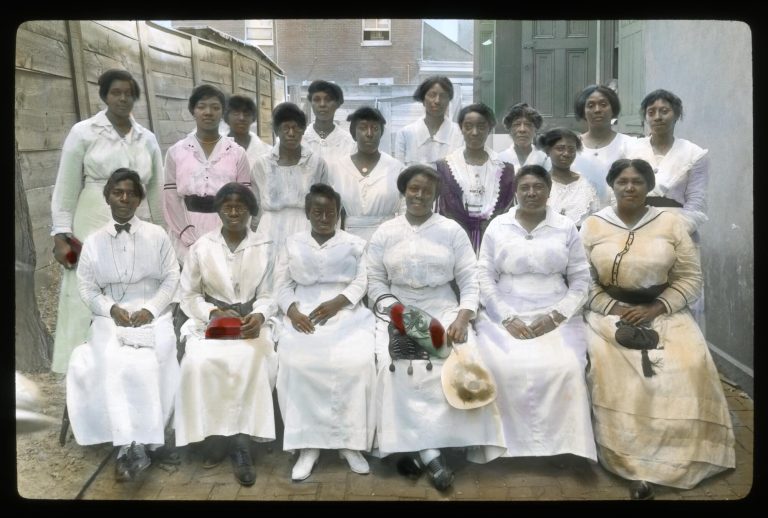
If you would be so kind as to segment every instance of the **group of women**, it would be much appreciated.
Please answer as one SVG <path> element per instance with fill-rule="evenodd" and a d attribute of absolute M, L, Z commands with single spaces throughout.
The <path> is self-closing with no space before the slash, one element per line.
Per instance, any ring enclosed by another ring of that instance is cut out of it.
<path fill-rule="evenodd" d="M 97 323 L 117 336 L 126 334 L 118 328 L 151 326 L 175 301 L 189 319 L 178 332 L 185 345 L 173 404 L 175 445 L 202 444 L 203 466 L 215 466 L 229 454 L 236 478 L 245 486 L 256 480 L 250 442 L 275 440 L 274 388 L 283 422 L 285 451 L 298 451 L 291 477 L 295 482 L 309 478 L 322 449 L 337 450 L 356 474 L 370 472 L 364 455 L 400 454 L 442 491 L 451 487 L 454 475 L 444 456 L 444 448 L 465 448 L 468 460 L 485 463 L 498 457 L 570 455 L 596 463 L 631 481 L 631 498 L 652 498 L 654 484 L 693 488 L 701 479 L 734 466 L 733 432 L 722 388 L 700 329 L 689 308 L 701 299 L 702 278 L 696 230 L 705 219 L 706 150 L 673 136 L 675 123 L 682 117 L 682 101 L 664 89 L 650 93 L 641 103 L 650 136 L 639 139 L 616 133 L 610 126 L 620 112 L 619 98 L 609 87 L 589 86 L 576 99 L 576 115 L 588 123 L 583 134 L 553 127 L 537 137 L 542 115 L 523 102 L 513 107 L 502 121 L 513 141 L 509 149 L 497 154 L 487 142 L 497 122 L 491 108 L 479 103 L 463 107 L 455 124 L 446 116 L 454 85 L 445 76 L 426 79 L 413 93 L 425 105 L 425 116 L 397 133 L 394 157 L 378 149 L 386 121 L 377 109 L 362 106 L 349 116 L 349 133 L 332 121 L 344 97 L 337 84 L 315 80 L 310 86 L 308 98 L 316 121 L 309 128 L 304 112 L 291 102 L 273 109 L 272 123 L 278 142 L 270 148 L 249 130 L 257 113 L 251 100 L 240 95 L 229 98 L 210 84 L 193 89 L 188 108 L 197 125 L 194 131 L 167 150 L 164 168 L 156 138 L 129 115 L 139 95 L 138 83 L 125 70 L 105 72 L 98 82 L 107 109 L 74 127 L 65 144 L 53 199 L 54 255 L 65 268 L 53 371 L 66 372 L 71 350 L 100 347 L 95 339 Z M 397 302 L 426 312 L 440 323 L 455 353 L 487 367 L 496 383 L 496 400 L 460 409 L 447 401 L 440 357 L 418 360 L 390 357 L 391 325 L 373 313 L 388 313 Z M 144 442 L 149 453 L 159 449 L 157 432 L 131 439 L 112 410 L 90 420 L 72 416 L 77 443 L 113 442 L 118 447 L 118 479 L 129 479 L 150 463 L 140 454 Z M 151 267 L 135 271 L 135 245 L 120 245 L 131 232 L 116 228 L 127 221 L 142 229 L 127 204 L 140 214 L 146 197 L 154 223 L 165 223 L 181 275 L 164 263 L 163 279 Z M 68 381 L 68 406 L 82 408 L 90 378 L 105 383 L 117 368 L 130 370 L 130 363 L 104 359 L 118 345 L 131 339 L 105 340 L 111 345 L 88 361 L 74 353 Z M 144 283 L 140 272 L 156 280 L 134 302 L 147 310 L 141 318 L 111 310 L 106 284 Z M 94 238 L 88 236 L 105 225 L 103 250 L 111 246 L 115 270 L 106 282 L 93 272 Z M 239 334 L 234 339 L 210 335 L 220 317 L 239 320 Z M 86 239 L 85 258 L 78 266 L 67 260 L 71 237 Z M 93 408 L 131 408 L 127 391 L 117 391 Z M 171 414 L 157 381 L 144 381 L 164 403 L 160 407 L 167 422 Z M 161 290 L 163 303 L 146 309 L 147 290 Z M 114 243 L 133 250 L 134 265 L 127 271 L 127 251 L 117 260 Z M 167 365 L 167 347 L 155 347 L 158 362 Z M 139 174 L 130 178 L 111 174 L 122 167 Z M 229 135 L 222 134 L 219 124 L 226 119 Z"/>

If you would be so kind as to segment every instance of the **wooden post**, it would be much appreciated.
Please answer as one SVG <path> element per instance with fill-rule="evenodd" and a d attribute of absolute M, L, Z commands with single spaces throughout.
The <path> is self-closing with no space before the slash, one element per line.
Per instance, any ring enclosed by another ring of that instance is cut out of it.
<path fill-rule="evenodd" d="M 239 75 L 239 71 L 237 67 L 237 52 L 234 48 L 230 50 L 231 62 L 230 60 L 232 87 L 231 92 L 233 95 L 238 93 L 237 91 L 237 87 Z"/>
<path fill-rule="evenodd" d="M 191 55 L 192 71 L 193 87 L 198 86 L 202 82 L 200 67 L 200 44 L 198 36 L 191 36 Z"/>
<path fill-rule="evenodd" d="M 67 26 L 70 42 L 70 52 L 72 67 L 72 71 L 73 89 L 75 93 L 78 113 L 80 120 L 85 120 L 91 116 L 90 104 L 87 86 L 87 79 L 84 68 L 83 59 L 82 43 L 81 22 L 69 20 Z"/>
<path fill-rule="evenodd" d="M 140 51 L 140 58 L 144 83 L 145 96 L 147 104 L 148 116 L 150 123 L 150 130 L 155 133 L 159 130 L 157 119 L 157 102 L 151 70 L 151 58 L 149 50 L 148 40 L 149 40 L 147 27 L 145 21 L 136 20 Z"/>

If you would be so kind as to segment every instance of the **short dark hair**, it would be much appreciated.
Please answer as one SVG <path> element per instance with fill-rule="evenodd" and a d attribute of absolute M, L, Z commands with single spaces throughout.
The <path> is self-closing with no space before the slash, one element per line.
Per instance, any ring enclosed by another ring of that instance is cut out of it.
<path fill-rule="evenodd" d="M 655 174 L 651 165 L 646 161 L 642 159 L 629 159 L 623 158 L 615 161 L 610 167 L 606 177 L 607 184 L 612 187 L 617 177 L 627 168 L 632 167 L 642 175 L 647 185 L 649 191 L 655 187 Z"/>
<path fill-rule="evenodd" d="M 311 186 L 309 191 L 305 196 L 305 213 L 308 219 L 313 198 L 319 195 L 335 201 L 336 205 L 337 215 L 341 210 L 341 195 L 329 185 L 324 183 L 316 183 Z"/>
<path fill-rule="evenodd" d="M 449 94 L 449 99 L 453 100 L 454 94 L 454 90 L 453 85 L 449 78 L 445 76 L 431 76 L 424 80 L 416 89 L 413 95 L 413 99 L 423 103 L 427 92 L 433 85 L 438 84 Z"/>
<path fill-rule="evenodd" d="M 573 140 L 576 144 L 577 151 L 581 151 L 583 147 L 581 140 L 577 134 L 568 128 L 559 127 L 551 129 L 539 136 L 537 140 L 537 147 L 548 154 L 552 146 L 558 141 L 562 139 L 568 139 Z"/>
<path fill-rule="evenodd" d="M 221 207 L 228 196 L 235 195 L 239 196 L 241 200 L 247 205 L 249 212 L 252 216 L 256 216 L 258 212 L 258 203 L 253 192 L 249 187 L 237 182 L 229 182 L 221 187 L 217 192 L 214 197 L 213 205 L 216 212 L 220 212 Z"/>
<path fill-rule="evenodd" d="M 210 84 L 201 84 L 194 88 L 190 96 L 188 104 L 188 109 L 191 114 L 194 114 L 194 108 L 200 100 L 211 97 L 217 97 L 220 101 L 223 108 L 227 105 L 226 96 L 222 90 L 215 86 Z"/>
<path fill-rule="evenodd" d="M 432 167 L 424 164 L 414 164 L 403 169 L 400 173 L 397 179 L 397 188 L 401 194 L 405 194 L 407 185 L 414 176 L 422 174 L 435 181 L 437 185 L 437 191 L 440 188 L 441 180 L 439 173 Z"/>
<path fill-rule="evenodd" d="M 98 78 L 99 94 L 102 101 L 106 102 L 106 98 L 113 81 L 122 80 L 130 82 L 134 99 L 139 100 L 141 91 L 137 81 L 128 71 L 120 69 L 109 69 L 102 73 Z"/>
<path fill-rule="evenodd" d="M 117 183 L 126 180 L 130 180 L 134 185 L 134 191 L 138 193 L 141 200 L 145 198 L 146 194 L 139 175 L 137 172 L 128 168 L 118 168 L 111 174 L 106 183 L 103 190 L 103 194 L 106 201 L 109 202 L 109 195 L 110 193 Z"/>
<path fill-rule="evenodd" d="M 306 114 L 295 104 L 290 102 L 284 102 L 277 105 L 274 109 L 272 115 L 272 120 L 273 130 L 276 131 L 281 123 L 288 121 L 294 121 L 302 128 L 306 128 L 307 124 Z"/>
<path fill-rule="evenodd" d="M 643 121 L 645 118 L 645 113 L 649 105 L 653 104 L 657 100 L 661 99 L 664 100 L 670 104 L 678 120 L 682 120 L 683 116 L 683 104 L 681 99 L 676 95 L 670 91 L 663 89 L 657 89 L 646 95 L 641 102 L 640 107 L 640 114 Z"/>
<path fill-rule="evenodd" d="M 314 80 L 309 86 L 307 100 L 311 103 L 313 94 L 317 92 L 325 92 L 336 101 L 340 107 L 344 102 L 344 98 L 342 88 L 335 84 L 324 80 Z"/>
<path fill-rule="evenodd" d="M 346 120 L 350 123 L 350 133 L 354 139 L 356 136 L 356 129 L 358 122 L 362 120 L 369 121 L 373 121 L 379 123 L 381 127 L 381 131 L 383 132 L 386 120 L 382 113 L 378 109 L 367 106 L 362 106 L 349 115 Z"/>
<path fill-rule="evenodd" d="M 503 119 L 503 126 L 509 131 L 514 121 L 519 118 L 524 118 L 530 121 L 538 131 L 540 129 L 543 123 L 543 119 L 540 113 L 535 109 L 529 106 L 527 103 L 522 102 L 513 105 Z"/>
<path fill-rule="evenodd" d="M 581 120 L 585 119 L 585 107 L 588 97 L 595 92 L 597 92 L 605 96 L 608 100 L 612 110 L 613 118 L 618 117 L 621 109 L 621 105 L 617 93 L 609 87 L 604 85 L 589 85 L 576 97 L 574 104 L 574 110 L 577 120 Z"/>
<path fill-rule="evenodd" d="M 459 113 L 457 119 L 458 124 L 460 127 L 467 114 L 474 112 L 479 114 L 485 118 L 490 127 L 491 133 L 496 125 L 496 121 L 495 116 L 491 108 L 482 103 L 473 103 L 462 108 Z"/>
<path fill-rule="evenodd" d="M 519 184 L 519 180 L 524 176 L 529 175 L 535 176 L 544 181 L 548 188 L 551 189 L 552 183 L 551 175 L 549 173 L 543 166 L 536 164 L 530 164 L 522 167 L 516 172 L 515 177 L 516 184 Z"/>
<path fill-rule="evenodd" d="M 256 120 L 257 114 L 257 110 L 256 105 L 253 99 L 247 96 L 241 95 L 231 95 L 227 101 L 226 108 L 224 115 L 225 119 L 226 119 L 231 111 L 237 111 L 250 112 Z"/>

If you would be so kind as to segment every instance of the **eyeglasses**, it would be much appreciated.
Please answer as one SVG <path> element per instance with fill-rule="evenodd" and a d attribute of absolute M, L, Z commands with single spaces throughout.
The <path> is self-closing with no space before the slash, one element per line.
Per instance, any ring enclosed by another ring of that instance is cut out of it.
<path fill-rule="evenodd" d="M 124 195 L 131 199 L 137 198 L 141 195 L 135 191 L 131 190 L 131 191 L 119 189 L 114 189 L 110 191 L 110 195 L 117 198 L 122 198 Z"/>
<path fill-rule="evenodd" d="M 229 214 L 233 212 L 239 215 L 248 212 L 248 207 L 244 206 L 221 206 L 220 210 L 222 213 Z"/>

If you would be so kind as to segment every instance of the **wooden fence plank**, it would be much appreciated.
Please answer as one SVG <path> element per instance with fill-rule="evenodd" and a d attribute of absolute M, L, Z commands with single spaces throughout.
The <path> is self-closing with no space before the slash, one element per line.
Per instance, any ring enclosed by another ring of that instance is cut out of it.
<path fill-rule="evenodd" d="M 60 77 L 70 78 L 72 74 L 68 45 L 58 40 L 23 29 L 18 29 L 16 39 L 16 53 L 15 64 L 16 68 L 37 71 Z"/>
<path fill-rule="evenodd" d="M 31 110 L 19 110 L 16 114 L 15 129 L 20 151 L 61 149 L 65 138 L 72 126 L 79 120 L 77 114 L 60 114 Z"/>
<path fill-rule="evenodd" d="M 157 72 L 189 78 L 191 83 L 192 74 L 191 67 L 191 61 L 190 57 L 173 54 L 149 46 L 149 58 L 150 67 L 153 73 Z"/>
<path fill-rule="evenodd" d="M 139 38 L 140 48 L 140 54 L 144 79 L 145 91 L 144 99 L 146 99 L 149 123 L 149 127 L 154 133 L 154 129 L 157 128 L 157 120 L 155 104 L 156 102 L 156 96 L 153 78 L 150 69 L 150 62 L 151 56 L 149 52 L 148 39 L 146 32 L 146 24 L 140 22 L 136 22 L 136 26 Z"/>
<path fill-rule="evenodd" d="M 201 54 L 199 38 L 194 36 L 191 39 L 191 46 L 192 54 L 191 52 L 192 72 L 193 84 L 196 86 L 201 83 L 200 58 L 200 54 Z"/>
<path fill-rule="evenodd" d="M 201 74 L 199 84 L 202 82 L 214 84 L 222 89 L 226 93 L 230 93 L 232 89 L 232 78 L 230 68 L 214 63 L 202 61 L 200 63 L 200 70 Z"/>
<path fill-rule="evenodd" d="M 37 151 L 31 150 L 20 154 L 20 161 L 22 177 L 26 189 L 30 189 L 51 186 L 55 183 L 61 153 L 59 149 Z"/>
<path fill-rule="evenodd" d="M 183 100 L 187 101 L 195 84 L 191 78 L 181 77 L 160 73 L 153 73 L 153 80 L 157 97 L 165 97 Z"/>
<path fill-rule="evenodd" d="M 93 22 L 110 30 L 121 34 L 131 39 L 136 40 L 138 39 L 138 34 L 136 24 L 139 23 L 143 24 L 144 23 L 131 20 L 97 20 Z"/>
<path fill-rule="evenodd" d="M 151 23 L 147 23 L 148 44 L 153 48 L 172 54 L 188 58 L 192 57 L 192 48 L 191 36 L 176 31 L 170 32 L 164 28 L 161 28 Z"/>
<path fill-rule="evenodd" d="M 56 112 L 75 113 L 76 105 L 72 92 L 72 79 L 64 78 L 17 69 L 15 75 L 15 109 L 38 109 L 44 105 L 49 112 Z"/>
<path fill-rule="evenodd" d="M 68 47 L 68 37 L 66 23 L 64 20 L 39 20 L 35 21 L 25 21 L 19 25 L 19 29 L 21 29 L 65 43 Z"/>
<path fill-rule="evenodd" d="M 82 28 L 81 22 L 77 21 L 68 21 L 67 24 L 71 42 L 70 44 L 71 58 L 73 70 L 73 88 L 76 102 L 77 110 L 80 120 L 90 117 L 92 113 L 89 106 L 89 99 L 84 68 L 82 45 L 83 41 L 81 32 Z"/>

